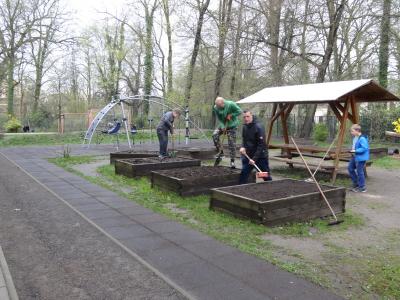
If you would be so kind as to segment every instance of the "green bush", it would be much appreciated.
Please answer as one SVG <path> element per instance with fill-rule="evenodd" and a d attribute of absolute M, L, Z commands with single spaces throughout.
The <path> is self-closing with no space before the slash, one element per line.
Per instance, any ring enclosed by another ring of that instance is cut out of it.
<path fill-rule="evenodd" d="M 18 131 L 22 126 L 21 122 L 14 116 L 10 116 L 8 121 L 5 124 L 5 128 L 6 132 L 18 132 Z"/>
<path fill-rule="evenodd" d="M 37 128 L 43 129 L 47 129 L 51 127 L 55 118 L 52 115 L 45 107 L 41 106 L 40 106 L 36 112 L 32 113 L 29 117 L 32 127 Z"/>
<path fill-rule="evenodd" d="M 325 123 L 319 123 L 315 125 L 313 131 L 313 137 L 314 141 L 323 142 L 325 142 L 328 136 L 328 129 Z"/>

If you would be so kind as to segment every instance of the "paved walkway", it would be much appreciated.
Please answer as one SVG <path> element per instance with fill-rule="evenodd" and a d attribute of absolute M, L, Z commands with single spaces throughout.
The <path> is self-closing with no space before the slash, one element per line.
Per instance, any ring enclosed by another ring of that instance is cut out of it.
<path fill-rule="evenodd" d="M 281 270 L 269 263 L 225 245 L 203 234 L 170 220 L 143 207 L 118 196 L 114 193 L 91 183 L 48 162 L 44 158 L 56 156 L 62 147 L 30 147 L 28 148 L 2 148 L 0 152 L 31 176 L 58 199 L 66 204 L 135 258 L 152 270 L 173 287 L 189 298 L 198 299 L 322 299 L 342 299 L 332 293 L 292 274 Z M 72 150 L 72 155 L 89 154 L 104 154 L 115 150 L 106 146 L 94 146 L 89 150 L 76 146 Z M 149 145 L 139 145 L 143 149 Z"/>

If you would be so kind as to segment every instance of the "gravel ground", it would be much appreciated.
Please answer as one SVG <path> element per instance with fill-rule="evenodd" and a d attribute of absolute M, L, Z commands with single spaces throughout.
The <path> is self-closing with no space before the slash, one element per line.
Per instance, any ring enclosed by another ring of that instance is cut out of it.
<path fill-rule="evenodd" d="M 20 299 L 185 299 L 179 292 L 175 290 L 155 274 L 123 250 L 91 225 L 84 220 L 71 209 L 0 155 L 0 242 L 5 255 Z"/>

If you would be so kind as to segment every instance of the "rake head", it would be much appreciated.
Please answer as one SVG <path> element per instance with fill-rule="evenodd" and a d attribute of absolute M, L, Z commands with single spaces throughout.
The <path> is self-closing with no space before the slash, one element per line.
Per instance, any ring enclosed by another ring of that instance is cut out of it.
<path fill-rule="evenodd" d="M 257 172 L 256 175 L 257 178 L 267 178 L 269 177 L 269 173 L 267 172 Z"/>

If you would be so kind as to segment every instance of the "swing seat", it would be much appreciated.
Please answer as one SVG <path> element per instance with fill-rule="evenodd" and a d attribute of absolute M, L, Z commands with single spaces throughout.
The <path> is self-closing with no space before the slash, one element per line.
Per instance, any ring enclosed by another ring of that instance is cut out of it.
<path fill-rule="evenodd" d="M 137 128 L 134 124 L 133 126 L 131 126 L 130 134 L 131 133 L 133 135 L 137 134 L 138 133 Z"/>
<path fill-rule="evenodd" d="M 111 128 L 107 130 L 103 130 L 102 133 L 109 134 L 114 134 L 118 133 L 121 127 L 121 123 L 119 122 L 117 122 L 114 127 Z"/>

